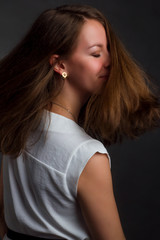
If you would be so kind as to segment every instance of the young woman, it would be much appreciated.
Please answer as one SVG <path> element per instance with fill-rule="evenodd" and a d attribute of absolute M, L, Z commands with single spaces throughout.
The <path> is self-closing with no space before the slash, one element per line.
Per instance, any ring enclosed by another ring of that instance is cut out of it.
<path fill-rule="evenodd" d="M 108 145 L 122 140 L 124 136 L 133 138 L 154 127 L 159 125 L 160 109 L 158 99 L 151 89 L 151 85 L 147 75 L 126 50 L 112 29 L 108 20 L 96 9 L 90 6 L 82 5 L 65 5 L 44 11 L 35 22 L 26 36 L 15 49 L 0 61 L 0 149 L 3 155 L 3 165 L 1 169 L 1 182 L 0 203 L 1 221 L 0 225 L 1 237 L 6 240 L 11 239 L 29 239 L 106 240 L 126 240 L 123 232 L 113 191 L 111 172 L 111 159 L 104 144 Z"/>

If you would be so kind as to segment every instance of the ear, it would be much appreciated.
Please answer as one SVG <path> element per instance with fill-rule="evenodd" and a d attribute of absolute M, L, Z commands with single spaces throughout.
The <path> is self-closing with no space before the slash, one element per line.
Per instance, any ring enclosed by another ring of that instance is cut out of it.
<path fill-rule="evenodd" d="M 52 65 L 53 66 L 53 70 L 61 75 L 62 75 L 63 72 L 66 71 L 66 67 L 64 61 L 60 60 L 60 56 L 56 54 L 55 54 L 51 56 L 49 60 L 51 66 Z"/>

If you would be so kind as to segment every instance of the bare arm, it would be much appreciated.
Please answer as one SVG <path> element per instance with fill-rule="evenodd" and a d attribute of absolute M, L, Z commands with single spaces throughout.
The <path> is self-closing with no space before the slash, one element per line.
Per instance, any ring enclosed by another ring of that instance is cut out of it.
<path fill-rule="evenodd" d="M 2 160 L 1 167 L 0 182 L 0 236 L 2 240 L 4 236 L 7 231 L 7 228 L 4 217 L 4 212 L 3 197 L 3 158 Z"/>
<path fill-rule="evenodd" d="M 108 158 L 106 154 L 102 154 L 97 152 L 92 156 L 83 170 L 79 178 L 78 186 L 77 191 L 77 198 L 81 208 L 81 210 L 90 233 L 93 240 L 126 240 L 122 228 L 114 196 L 113 190 L 111 173 Z"/>

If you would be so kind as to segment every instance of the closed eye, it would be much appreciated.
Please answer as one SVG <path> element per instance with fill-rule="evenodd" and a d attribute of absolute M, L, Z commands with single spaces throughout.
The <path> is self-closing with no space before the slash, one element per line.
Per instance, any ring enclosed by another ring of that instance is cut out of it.
<path fill-rule="evenodd" d="M 94 54 L 91 56 L 97 57 L 97 58 L 101 56 L 100 54 Z"/>

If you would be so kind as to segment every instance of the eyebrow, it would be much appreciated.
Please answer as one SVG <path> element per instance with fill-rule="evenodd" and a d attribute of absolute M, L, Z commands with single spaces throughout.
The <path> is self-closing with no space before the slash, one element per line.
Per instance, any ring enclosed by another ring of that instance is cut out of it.
<path fill-rule="evenodd" d="M 96 43 L 98 44 L 94 44 L 88 47 L 88 49 L 93 48 L 91 47 L 97 46 L 102 48 L 104 46 L 101 44 Z"/>

